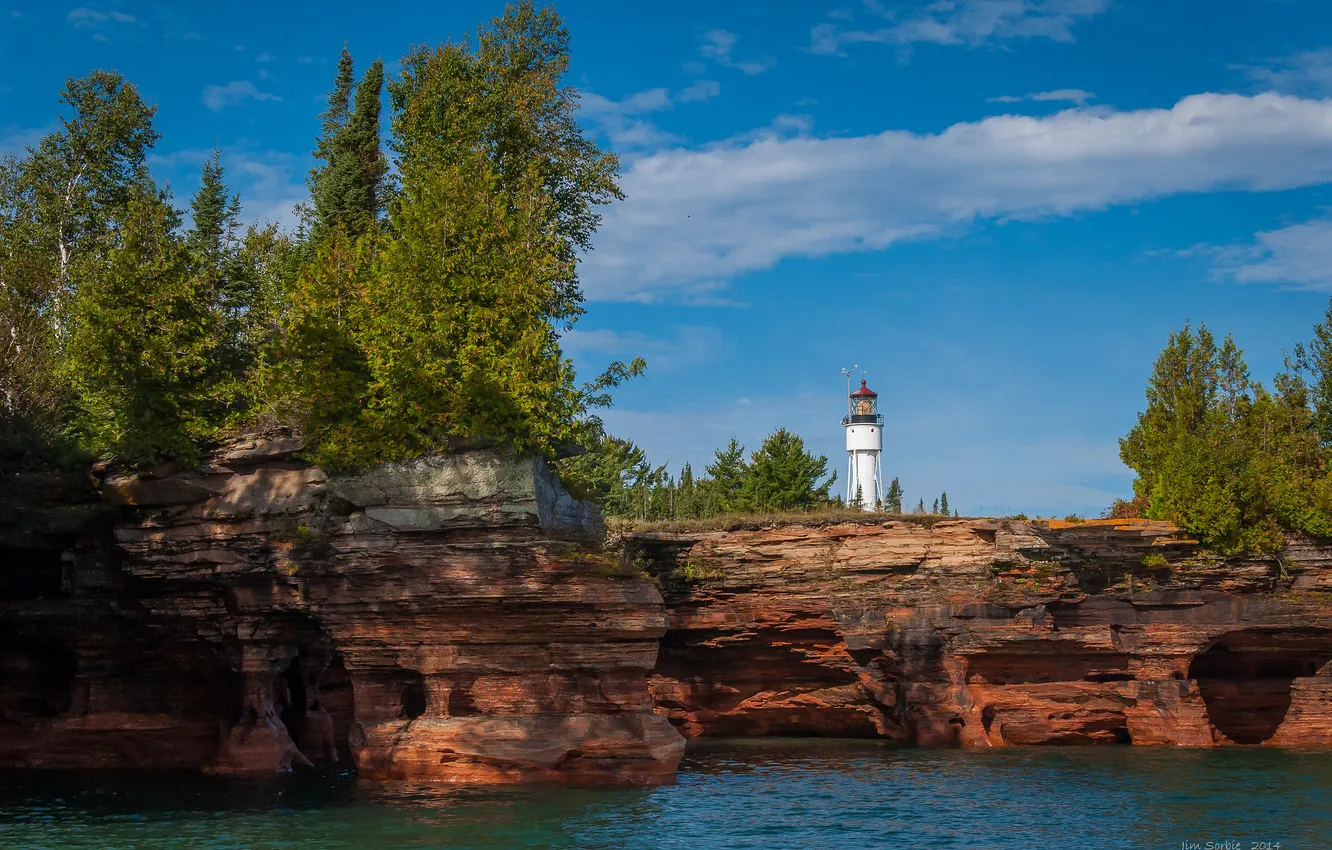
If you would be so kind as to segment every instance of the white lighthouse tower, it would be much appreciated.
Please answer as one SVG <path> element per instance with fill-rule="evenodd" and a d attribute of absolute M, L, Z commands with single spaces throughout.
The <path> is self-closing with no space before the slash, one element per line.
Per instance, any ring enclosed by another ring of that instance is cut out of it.
<path fill-rule="evenodd" d="M 866 511 L 876 511 L 883 498 L 881 463 L 883 418 L 877 409 L 877 394 L 868 387 L 863 379 L 859 388 L 849 394 L 848 414 L 842 421 L 846 434 L 846 445 L 849 458 L 849 471 L 846 496 L 848 506 L 856 507 L 857 493 L 860 497 L 859 506 Z"/>

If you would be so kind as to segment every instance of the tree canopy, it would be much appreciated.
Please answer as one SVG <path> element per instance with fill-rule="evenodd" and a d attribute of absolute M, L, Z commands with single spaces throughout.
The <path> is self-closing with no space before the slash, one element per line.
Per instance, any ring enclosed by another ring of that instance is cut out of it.
<path fill-rule="evenodd" d="M 1314 326 L 1312 342 L 1295 346 L 1270 388 L 1252 380 L 1241 350 L 1229 335 L 1219 343 L 1205 325 L 1173 331 L 1154 367 L 1146 392 L 1147 405 L 1132 430 L 1120 442 L 1122 460 L 1136 472 L 1135 499 L 1148 517 L 1172 521 L 1223 552 L 1278 550 L 1286 532 L 1332 537 L 1332 441 L 1324 427 L 1332 406 L 1332 301 L 1325 316 Z"/>
<path fill-rule="evenodd" d="M 593 409 L 609 404 L 611 389 L 644 369 L 642 361 L 611 364 L 604 373 L 580 384 L 559 340 L 582 312 L 576 265 L 599 221 L 599 207 L 619 197 L 617 160 L 584 134 L 577 122 L 577 91 L 566 84 L 569 36 L 557 13 L 524 0 L 509 6 L 471 39 L 411 50 L 389 84 L 392 172 L 380 132 L 385 65 L 374 59 L 357 79 L 354 60 L 344 47 L 321 120 L 300 232 L 286 235 L 271 224 L 241 225 L 242 199 L 230 189 L 221 151 L 202 162 L 199 187 L 182 212 L 147 167 L 155 112 L 124 77 L 102 70 L 65 84 L 61 126 L 24 153 L 0 162 L 0 458 L 53 459 L 55 446 L 136 464 L 191 460 L 229 433 L 266 422 L 290 425 L 305 433 L 310 457 L 334 466 L 351 466 L 481 444 L 554 456 L 565 445 L 600 433 Z"/>

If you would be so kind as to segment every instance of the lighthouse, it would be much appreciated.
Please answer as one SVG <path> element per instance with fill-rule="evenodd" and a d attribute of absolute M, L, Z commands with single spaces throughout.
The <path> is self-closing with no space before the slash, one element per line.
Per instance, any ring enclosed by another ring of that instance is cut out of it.
<path fill-rule="evenodd" d="M 846 434 L 846 444 L 849 460 L 846 498 L 848 506 L 856 507 L 857 493 L 860 497 L 859 506 L 866 511 L 875 511 L 883 498 L 880 460 L 882 449 L 883 416 L 877 410 L 877 394 L 868 387 L 864 379 L 859 388 L 849 394 L 849 413 L 842 421 Z"/>

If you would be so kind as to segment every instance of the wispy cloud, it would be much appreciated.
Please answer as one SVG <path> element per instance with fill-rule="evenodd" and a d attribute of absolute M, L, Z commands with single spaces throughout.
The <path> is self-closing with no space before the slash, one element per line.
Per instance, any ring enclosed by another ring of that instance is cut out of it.
<path fill-rule="evenodd" d="M 1301 95 L 1324 96 L 1332 93 L 1332 48 L 1322 48 L 1295 53 L 1257 65 L 1242 65 L 1233 67 L 1242 71 L 1257 84 L 1263 87 L 1281 92 Z"/>
<path fill-rule="evenodd" d="M 986 102 L 1012 104 L 1028 101 L 1041 102 L 1071 102 L 1083 107 L 1087 101 L 1095 98 L 1095 94 L 1079 89 L 1058 89 L 1050 91 L 1034 93 L 1019 96 L 1009 95 L 988 98 Z"/>
<path fill-rule="evenodd" d="M 255 57 L 255 61 L 259 63 L 267 63 L 275 61 L 277 59 L 273 55 L 267 52 L 263 52 Z"/>
<path fill-rule="evenodd" d="M 282 101 L 281 97 L 275 94 L 259 90 L 254 84 L 248 81 L 232 81 L 224 86 L 212 85 L 206 86 L 202 93 L 202 101 L 210 110 L 219 111 L 227 107 L 239 105 L 249 100 L 262 101 Z"/>
<path fill-rule="evenodd" d="M 776 64 L 776 60 L 770 56 L 747 60 L 736 60 L 733 56 L 733 50 L 739 38 L 736 34 L 724 29 L 713 29 L 703 35 L 700 50 L 701 55 L 725 67 L 738 70 L 747 75 L 761 74 Z"/>
<path fill-rule="evenodd" d="M 698 80 L 689 86 L 673 93 L 668 89 L 659 87 L 630 94 L 619 100 L 612 100 L 592 92 L 582 92 L 580 106 L 582 114 L 606 134 L 618 148 L 649 148 L 679 141 L 678 137 L 659 128 L 645 116 L 671 109 L 678 103 L 691 103 L 709 100 L 720 93 L 720 84 L 710 80 Z"/>
<path fill-rule="evenodd" d="M 901 241 L 960 233 L 974 220 L 1028 219 L 1069 214 L 1177 194 L 1216 191 L 1270 191 L 1332 182 L 1332 102 L 1269 94 L 1255 96 L 1203 94 L 1186 97 L 1171 108 L 1127 111 L 1069 110 L 1043 117 L 1005 115 L 953 126 L 930 136 L 896 130 L 860 137 L 769 137 L 691 149 L 663 150 L 635 159 L 622 178 L 627 199 L 609 212 L 582 274 L 590 298 L 648 300 L 719 291 L 735 276 L 772 267 L 785 258 L 880 250 Z"/>
<path fill-rule="evenodd" d="M 91 39 L 100 43 L 112 43 L 112 39 L 104 31 L 111 26 L 139 24 L 139 20 L 134 16 L 117 10 L 103 11 L 89 7 L 79 7 L 70 11 L 66 16 L 66 21 L 77 30 L 91 30 Z"/>
<path fill-rule="evenodd" d="M 826 22 L 811 28 L 811 53 L 843 55 L 845 46 L 860 43 L 877 43 L 905 48 L 917 43 L 977 46 L 1010 39 L 1041 38 L 1064 42 L 1074 41 L 1072 29 L 1078 21 L 1106 12 L 1111 0 L 941 0 L 905 10 L 898 6 L 889 7 L 875 0 L 866 0 L 865 6 L 885 23 L 881 27 L 857 28 Z"/>
<path fill-rule="evenodd" d="M 228 181 L 241 198 L 243 219 L 255 223 L 276 222 L 285 229 L 293 230 L 297 223 L 293 208 L 307 199 L 308 193 L 304 180 L 307 162 L 289 153 L 260 147 L 251 141 L 222 148 L 222 159 Z M 189 148 L 168 152 L 158 151 L 150 155 L 149 163 L 156 172 L 177 177 L 176 181 L 192 192 L 197 183 L 202 164 L 213 155 L 213 149 Z"/>
<path fill-rule="evenodd" d="M 1282 284 L 1294 289 L 1332 291 L 1332 219 L 1323 218 L 1257 233 L 1251 243 L 1216 247 L 1196 246 L 1184 254 L 1211 254 L 1218 275 L 1242 283 L 1261 283 Z"/>
<path fill-rule="evenodd" d="M 720 329 L 712 326 L 683 325 L 672 328 L 668 337 L 650 336 L 640 332 L 627 332 L 608 329 L 574 330 L 565 334 L 560 343 L 564 352 L 578 360 L 591 359 L 589 355 L 599 355 L 601 359 L 611 358 L 627 360 L 636 356 L 643 356 L 654 373 L 659 371 L 672 372 L 699 366 L 716 360 L 723 351 L 726 342 Z"/>
<path fill-rule="evenodd" d="M 108 23 L 138 23 L 137 18 L 129 14 L 114 10 L 106 12 L 87 7 L 79 7 L 70 11 L 66 17 L 67 21 L 76 28 L 96 28 Z"/>

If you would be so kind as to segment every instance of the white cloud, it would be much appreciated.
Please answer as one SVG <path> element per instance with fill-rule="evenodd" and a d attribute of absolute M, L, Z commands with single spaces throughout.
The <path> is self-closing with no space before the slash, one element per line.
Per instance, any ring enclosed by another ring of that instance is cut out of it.
<path fill-rule="evenodd" d="M 1253 243 L 1212 248 L 1194 248 L 1185 254 L 1208 253 L 1213 255 L 1218 273 L 1241 283 L 1272 283 L 1285 284 L 1296 289 L 1332 291 L 1332 219 L 1317 219 L 1310 221 L 1256 234 Z"/>
<path fill-rule="evenodd" d="M 202 101 L 210 110 L 219 111 L 229 106 L 236 106 L 248 100 L 265 101 L 282 101 L 281 97 L 272 93 L 261 91 L 248 81 L 233 81 L 224 86 L 209 85 L 202 91 Z"/>
<path fill-rule="evenodd" d="M 720 94 L 720 84 L 711 80 L 701 79 L 676 93 L 675 100 L 679 102 L 697 102 L 706 101 Z"/>
<path fill-rule="evenodd" d="M 627 361 L 637 356 L 644 357 L 652 373 L 679 371 L 714 361 L 722 352 L 725 342 L 720 329 L 710 326 L 683 325 L 674 327 L 668 338 L 651 337 L 639 332 L 628 332 L 606 329 L 570 331 L 562 337 L 561 346 L 565 353 L 579 361 L 591 360 L 598 361 L 592 368 L 599 369 L 605 359 L 618 359 Z"/>
<path fill-rule="evenodd" d="M 704 34 L 700 51 L 703 56 L 716 62 L 722 66 L 738 70 L 747 75 L 761 74 L 776 64 L 774 57 L 766 56 L 756 60 L 739 61 L 733 58 L 732 51 L 738 39 L 737 35 L 724 29 L 713 29 Z"/>
<path fill-rule="evenodd" d="M 903 47 L 918 43 L 976 46 L 1009 39 L 1026 38 L 1043 38 L 1061 42 L 1073 42 L 1072 27 L 1081 19 L 1092 17 L 1106 11 L 1110 4 L 1109 0 L 937 0 L 905 14 L 876 2 L 866 2 L 866 6 L 888 20 L 885 26 L 869 29 L 845 29 L 831 23 L 818 24 L 811 31 L 810 53 L 842 55 L 845 45 L 859 43 L 879 43 Z"/>
<path fill-rule="evenodd" d="M 1280 92 L 1304 95 L 1323 96 L 1332 93 L 1332 47 L 1295 53 L 1258 66 L 1236 66 L 1259 85 Z"/>
<path fill-rule="evenodd" d="M 100 43 L 112 43 L 111 39 L 105 35 L 101 33 L 96 33 L 92 35 L 92 39 Z"/>
<path fill-rule="evenodd" d="M 663 150 L 634 160 L 621 181 L 628 199 L 609 210 L 582 274 L 590 298 L 647 300 L 717 291 L 735 276 L 771 267 L 783 259 L 883 249 L 899 241 L 958 232 L 977 219 L 1027 219 L 1097 209 L 1176 194 L 1223 190 L 1268 191 L 1332 182 L 1332 103 L 1271 94 L 1253 96 L 1202 94 L 1184 98 L 1171 108 L 1128 111 L 1074 109 L 1043 117 L 1007 115 L 955 125 L 934 136 L 892 130 L 872 136 L 765 138 L 698 149 Z"/>
<path fill-rule="evenodd" d="M 114 10 L 105 12 L 86 7 L 79 7 L 70 11 L 66 17 L 67 21 L 76 28 L 96 28 L 107 23 L 137 23 L 137 18 L 131 15 Z"/>
<path fill-rule="evenodd" d="M 673 94 L 666 88 L 655 88 L 634 93 L 616 101 L 592 92 L 582 92 L 580 108 L 583 115 L 608 135 L 614 145 L 621 148 L 649 148 L 679 141 L 678 137 L 659 128 L 644 116 L 671 109 L 676 103 L 699 102 L 708 100 L 720 93 L 720 84 L 710 80 L 699 80 L 688 87 Z"/>
<path fill-rule="evenodd" d="M 1095 98 L 1095 94 L 1079 89 L 1058 89 L 1050 91 L 1034 93 L 1019 96 L 1007 95 L 996 97 L 988 98 L 987 102 L 1011 104 L 1027 101 L 1044 102 L 1071 102 L 1083 107 L 1087 101 Z"/>
<path fill-rule="evenodd" d="M 263 52 L 255 57 L 255 61 L 259 63 L 274 62 L 276 57 L 267 52 Z"/>

